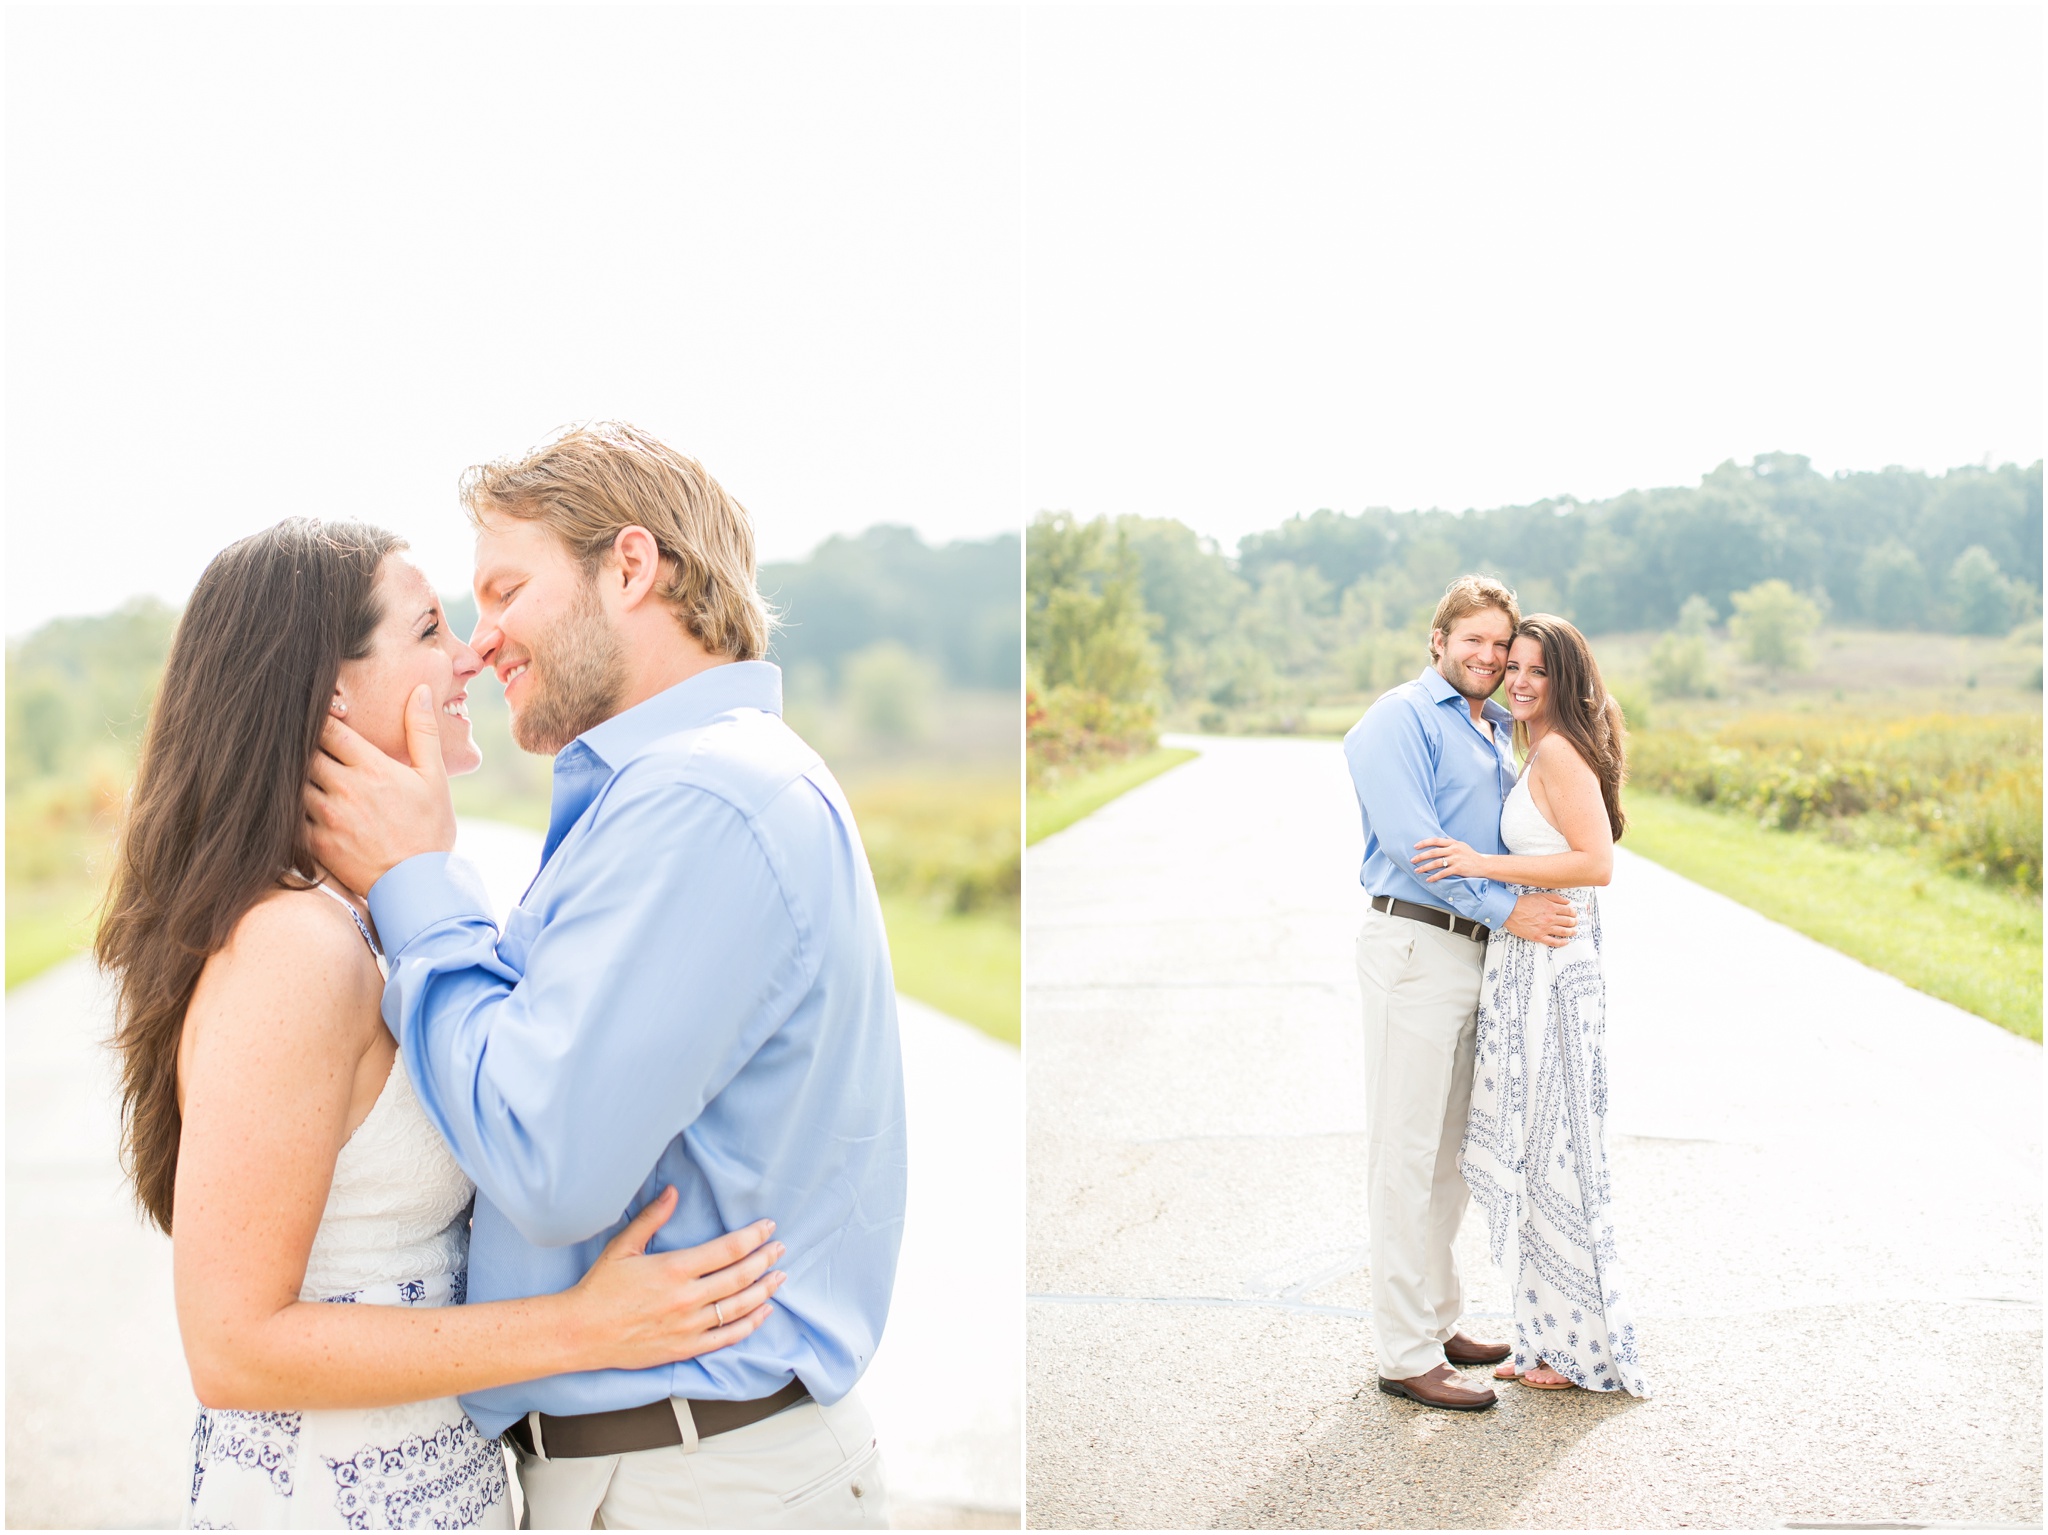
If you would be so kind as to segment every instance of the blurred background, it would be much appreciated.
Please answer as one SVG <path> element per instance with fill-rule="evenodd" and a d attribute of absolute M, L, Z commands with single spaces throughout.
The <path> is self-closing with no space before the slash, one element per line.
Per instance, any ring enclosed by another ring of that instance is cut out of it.
<path fill-rule="evenodd" d="M 784 667 L 787 719 L 834 767 L 852 801 L 883 899 L 900 989 L 1015 1046 L 1019 1037 L 1019 540 L 1015 533 L 931 548 L 911 528 L 878 526 L 852 536 L 831 536 L 808 559 L 764 566 L 760 585 L 785 622 L 770 656 Z M 156 682 L 178 617 L 173 605 L 144 596 L 105 614 L 55 619 L 9 643 L 7 661 L 7 978 L 10 987 L 85 949 Z M 487 671 L 470 684 L 471 713 L 485 765 L 454 784 L 458 813 L 546 831 L 552 763 L 514 746 L 499 684 Z M 443 599 L 458 633 L 474 628 L 475 606 L 467 591 Z"/>
<path fill-rule="evenodd" d="M 882 893 L 901 997 L 914 1152 L 898 1311 L 870 1379 L 900 1521 L 1016 1524 L 1021 1496 L 1021 1068 L 1019 1062 L 1019 91 L 1014 11 L 580 7 L 171 7 L 10 11 L 6 55 L 7 464 L 8 1514 L 15 1525 L 175 1524 L 191 1405 L 169 1307 L 167 1244 L 135 1223 L 114 1166 L 101 997 L 84 954 L 147 712 L 181 602 L 218 549 L 287 515 L 364 518 L 400 532 L 466 634 L 471 535 L 454 492 L 467 465 L 522 452 L 564 424 L 608 416 L 632 421 L 700 460 L 753 515 L 791 721 L 847 786 Z M 494 679 L 470 690 L 486 767 L 458 787 L 463 845 L 516 895 L 546 822 L 550 764 L 515 750 Z"/>

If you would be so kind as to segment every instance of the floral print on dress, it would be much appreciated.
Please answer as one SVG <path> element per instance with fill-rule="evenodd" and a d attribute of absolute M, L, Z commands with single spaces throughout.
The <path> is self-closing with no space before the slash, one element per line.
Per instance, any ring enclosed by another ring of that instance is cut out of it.
<path fill-rule="evenodd" d="M 1496 930 L 1488 942 L 1478 1019 L 1472 1098 L 1459 1162 L 1469 1188 L 1487 1217 L 1491 1258 L 1510 1277 L 1515 1305 L 1514 1365 L 1519 1373 L 1546 1364 L 1584 1389 L 1648 1395 L 1634 1324 L 1629 1320 L 1613 1222 L 1605 1130 L 1607 1079 L 1604 1046 L 1605 997 L 1599 905 L 1592 889 L 1559 891 L 1573 901 L 1580 922 L 1572 941 L 1555 950 Z M 1502 840 L 1517 855 L 1540 856 L 1570 850 L 1530 800 L 1525 774 L 1503 808 Z M 1509 886 L 1519 896 L 1531 887 Z"/>
<path fill-rule="evenodd" d="M 270 1528 L 424 1529 L 510 1528 L 510 1497 L 503 1452 L 497 1440 L 484 1437 L 454 1398 L 380 1408 L 263 1412 L 200 1408 L 192 1440 L 192 1485 L 185 1526 L 191 1529 Z M 324 1297 L 327 1303 L 433 1307 L 450 1304 L 466 1291 L 466 1273 L 460 1271 Z"/>
<path fill-rule="evenodd" d="M 366 1445 L 345 1459 L 323 1458 L 336 1487 L 335 1503 L 349 1529 L 468 1529 L 477 1527 L 485 1514 L 508 1493 L 502 1449 L 495 1440 L 486 1440 L 466 1418 L 459 1424 L 446 1424 L 434 1434 L 409 1436 L 397 1446 Z"/>

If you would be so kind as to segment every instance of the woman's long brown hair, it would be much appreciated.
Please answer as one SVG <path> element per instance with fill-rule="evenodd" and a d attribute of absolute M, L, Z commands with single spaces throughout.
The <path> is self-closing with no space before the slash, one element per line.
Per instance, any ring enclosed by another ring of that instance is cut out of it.
<path fill-rule="evenodd" d="M 394 534 L 367 525 L 291 519 L 228 547 L 207 566 L 181 617 L 150 720 L 95 950 L 117 993 L 114 1044 L 122 1068 L 122 1159 L 142 1209 L 167 1233 L 172 1229 L 174 1184 L 181 1129 L 177 1077 L 179 1041 L 187 1008 L 205 961 L 225 945 L 241 917 L 273 888 L 310 879 L 314 866 L 304 833 L 302 789 L 343 660 L 365 657 L 381 615 L 373 590 L 382 558 L 403 544 Z"/>
<path fill-rule="evenodd" d="M 1541 647 L 1548 680 L 1546 703 L 1550 727 L 1570 740 L 1598 776 L 1613 838 L 1620 840 L 1626 824 L 1619 793 L 1627 772 L 1623 714 L 1617 701 L 1606 691 L 1594 654 L 1584 636 L 1568 621 L 1550 614 L 1525 616 L 1515 631 L 1515 639 L 1531 638 Z M 1518 723 L 1515 729 L 1516 746 L 1526 752 L 1529 743 L 1526 727 Z"/>

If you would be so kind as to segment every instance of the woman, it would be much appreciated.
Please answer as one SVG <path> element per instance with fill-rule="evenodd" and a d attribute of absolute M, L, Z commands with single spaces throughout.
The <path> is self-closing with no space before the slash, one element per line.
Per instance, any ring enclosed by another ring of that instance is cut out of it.
<path fill-rule="evenodd" d="M 392 534 L 362 525 L 291 520 L 227 548 L 205 571 L 181 620 L 156 702 L 96 950 L 116 984 L 126 1166 L 144 1210 L 173 1238 L 178 1320 L 200 1407 L 193 1443 L 191 1527 L 508 1527 L 510 1508 L 501 1448 L 474 1429 L 456 1394 L 577 1369 L 645 1367 L 718 1349 L 757 1329 L 780 1282 L 768 1220 L 686 1252 L 641 1255 L 676 1199 L 670 1189 L 618 1236 L 573 1291 L 514 1302 L 462 1306 L 471 1186 L 426 1118 L 380 1017 L 382 972 L 365 904 L 312 863 L 304 837 L 301 785 L 330 709 L 384 750 L 404 756 L 403 707 L 421 682 L 433 690 L 449 772 L 477 767 L 463 688 L 481 668 Z"/>
<path fill-rule="evenodd" d="M 1413 860 L 1428 882 L 1461 875 L 1568 894 L 1580 918 L 1575 939 L 1555 950 L 1496 930 L 1489 939 L 1478 1023 L 1473 1089 L 1461 1159 L 1464 1177 L 1488 1218 L 1493 1258 L 1512 1278 L 1516 1325 L 1513 1357 L 1494 1372 L 1539 1390 L 1586 1389 L 1648 1395 L 1616 1253 L 1604 1136 L 1606 1082 L 1601 931 L 1594 889 L 1610 882 L 1614 845 L 1625 825 L 1619 795 L 1625 772 L 1622 717 L 1584 637 L 1562 618 L 1534 614 L 1518 625 L 1503 680 L 1526 766 L 1501 811 L 1502 856 L 1485 856 L 1450 838 L 1425 841 Z"/>

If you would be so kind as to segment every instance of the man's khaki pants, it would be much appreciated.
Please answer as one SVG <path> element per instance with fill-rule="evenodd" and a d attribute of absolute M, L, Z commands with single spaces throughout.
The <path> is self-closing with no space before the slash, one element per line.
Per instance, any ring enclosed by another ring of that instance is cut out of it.
<path fill-rule="evenodd" d="M 1368 1124 L 1367 1210 L 1370 1234 L 1370 1286 L 1379 1376 L 1388 1379 L 1410 1379 L 1446 1362 L 1442 1344 L 1455 1333 L 1464 1298 L 1452 1247 L 1470 1196 L 1457 1163 L 1471 1095 L 1478 1005 L 1486 944 L 1404 918 L 1369 909 L 1355 945 L 1363 1002 Z"/>
<path fill-rule="evenodd" d="M 882 1466 L 872 1424 L 856 1393 L 829 1407 L 807 1400 L 754 1424 L 695 1443 L 610 1456 L 545 1460 L 519 1452 L 519 1481 L 526 1500 L 525 1529 L 733 1529 L 888 1528 L 889 1514 Z"/>

